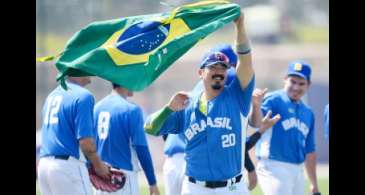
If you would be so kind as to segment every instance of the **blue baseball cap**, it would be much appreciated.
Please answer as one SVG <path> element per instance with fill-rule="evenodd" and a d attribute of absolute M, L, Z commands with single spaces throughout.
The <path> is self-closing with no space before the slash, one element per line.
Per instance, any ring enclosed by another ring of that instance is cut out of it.
<path fill-rule="evenodd" d="M 219 44 L 211 49 L 205 54 L 202 61 L 199 66 L 202 68 L 206 67 L 206 65 L 212 65 L 216 63 L 220 63 L 221 62 L 218 58 L 218 61 L 215 56 L 215 53 L 222 53 L 228 58 L 228 62 L 229 66 L 227 66 L 226 62 L 223 63 L 228 67 L 230 67 L 231 66 L 236 67 L 237 63 L 237 55 L 232 48 L 232 46 L 228 44 Z"/>
<path fill-rule="evenodd" d="M 288 69 L 287 76 L 295 75 L 305 79 L 310 82 L 311 70 L 311 68 L 309 64 L 300 61 L 296 61 L 291 63 L 290 62 Z"/>
<path fill-rule="evenodd" d="M 229 44 L 220 44 L 216 46 L 211 49 L 211 51 L 218 51 L 223 53 L 227 56 L 229 60 L 229 64 L 234 67 L 236 67 L 238 59 L 237 55 L 234 51 L 231 45 Z"/>
<path fill-rule="evenodd" d="M 218 51 L 209 51 L 205 56 L 202 61 L 200 65 L 201 70 L 202 69 L 216 64 L 220 64 L 226 67 L 226 68 L 230 68 L 229 58 L 223 53 Z"/>

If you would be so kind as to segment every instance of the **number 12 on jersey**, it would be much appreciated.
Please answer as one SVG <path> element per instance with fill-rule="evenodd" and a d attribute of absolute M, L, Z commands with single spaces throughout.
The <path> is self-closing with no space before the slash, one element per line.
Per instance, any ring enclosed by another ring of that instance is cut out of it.
<path fill-rule="evenodd" d="M 61 102 L 62 102 L 62 96 L 52 96 L 48 98 L 47 106 L 44 119 L 44 124 L 57 124 L 58 122 L 58 118 L 57 114 L 59 110 Z"/>

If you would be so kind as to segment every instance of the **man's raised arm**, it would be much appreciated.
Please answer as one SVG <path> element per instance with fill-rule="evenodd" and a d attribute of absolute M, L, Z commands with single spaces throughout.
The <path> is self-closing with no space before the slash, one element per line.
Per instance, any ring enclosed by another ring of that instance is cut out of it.
<path fill-rule="evenodd" d="M 254 71 L 252 67 L 252 60 L 250 44 L 248 39 L 246 33 L 244 25 L 244 15 L 242 11 L 241 10 L 241 14 L 238 19 L 235 20 L 236 31 L 237 35 L 236 44 L 236 51 L 238 55 L 239 59 L 239 61 L 238 65 L 236 69 L 237 73 L 237 76 L 240 82 L 241 88 L 244 89 L 247 87 L 252 78 L 254 74 Z"/>

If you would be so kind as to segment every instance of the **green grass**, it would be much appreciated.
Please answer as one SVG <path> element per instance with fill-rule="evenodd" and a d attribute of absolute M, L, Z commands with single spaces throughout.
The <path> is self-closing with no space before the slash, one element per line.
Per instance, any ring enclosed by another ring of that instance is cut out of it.
<path fill-rule="evenodd" d="M 319 184 L 318 184 L 322 195 L 329 195 L 329 179 L 327 178 L 321 178 L 318 180 Z M 249 194 L 254 195 L 263 195 L 263 194 L 259 186 L 259 185 Z M 140 187 L 141 193 L 141 195 L 147 195 L 149 194 L 149 190 L 148 186 L 142 186 Z M 164 189 L 162 185 L 159 185 L 159 187 L 161 195 L 164 195 Z M 306 181 L 306 189 L 307 191 L 306 195 L 309 191 L 309 183 L 310 182 Z M 40 192 L 38 186 L 38 182 L 36 185 L 37 195 L 40 195 Z"/>

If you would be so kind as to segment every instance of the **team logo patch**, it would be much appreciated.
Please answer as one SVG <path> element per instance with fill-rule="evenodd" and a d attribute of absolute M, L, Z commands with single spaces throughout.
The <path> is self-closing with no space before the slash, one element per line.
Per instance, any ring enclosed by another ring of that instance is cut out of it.
<path fill-rule="evenodd" d="M 224 53 L 220 52 L 215 52 L 211 54 L 205 58 L 203 64 L 206 65 L 213 63 L 215 63 L 220 62 L 228 65 L 229 63 L 229 59 Z"/>
<path fill-rule="evenodd" d="M 228 63 L 229 59 L 228 58 L 224 53 L 220 52 L 217 52 L 213 55 L 215 55 L 215 57 L 218 61 L 222 61 L 223 62 Z"/>
<path fill-rule="evenodd" d="M 296 63 L 294 66 L 294 70 L 297 71 L 301 71 L 302 69 L 302 64 L 300 63 Z"/>
<path fill-rule="evenodd" d="M 294 114 L 295 112 L 293 108 L 289 108 L 288 110 L 289 112 Z"/>
<path fill-rule="evenodd" d="M 294 109 L 290 108 L 288 110 L 289 112 L 294 114 L 295 113 Z"/>

